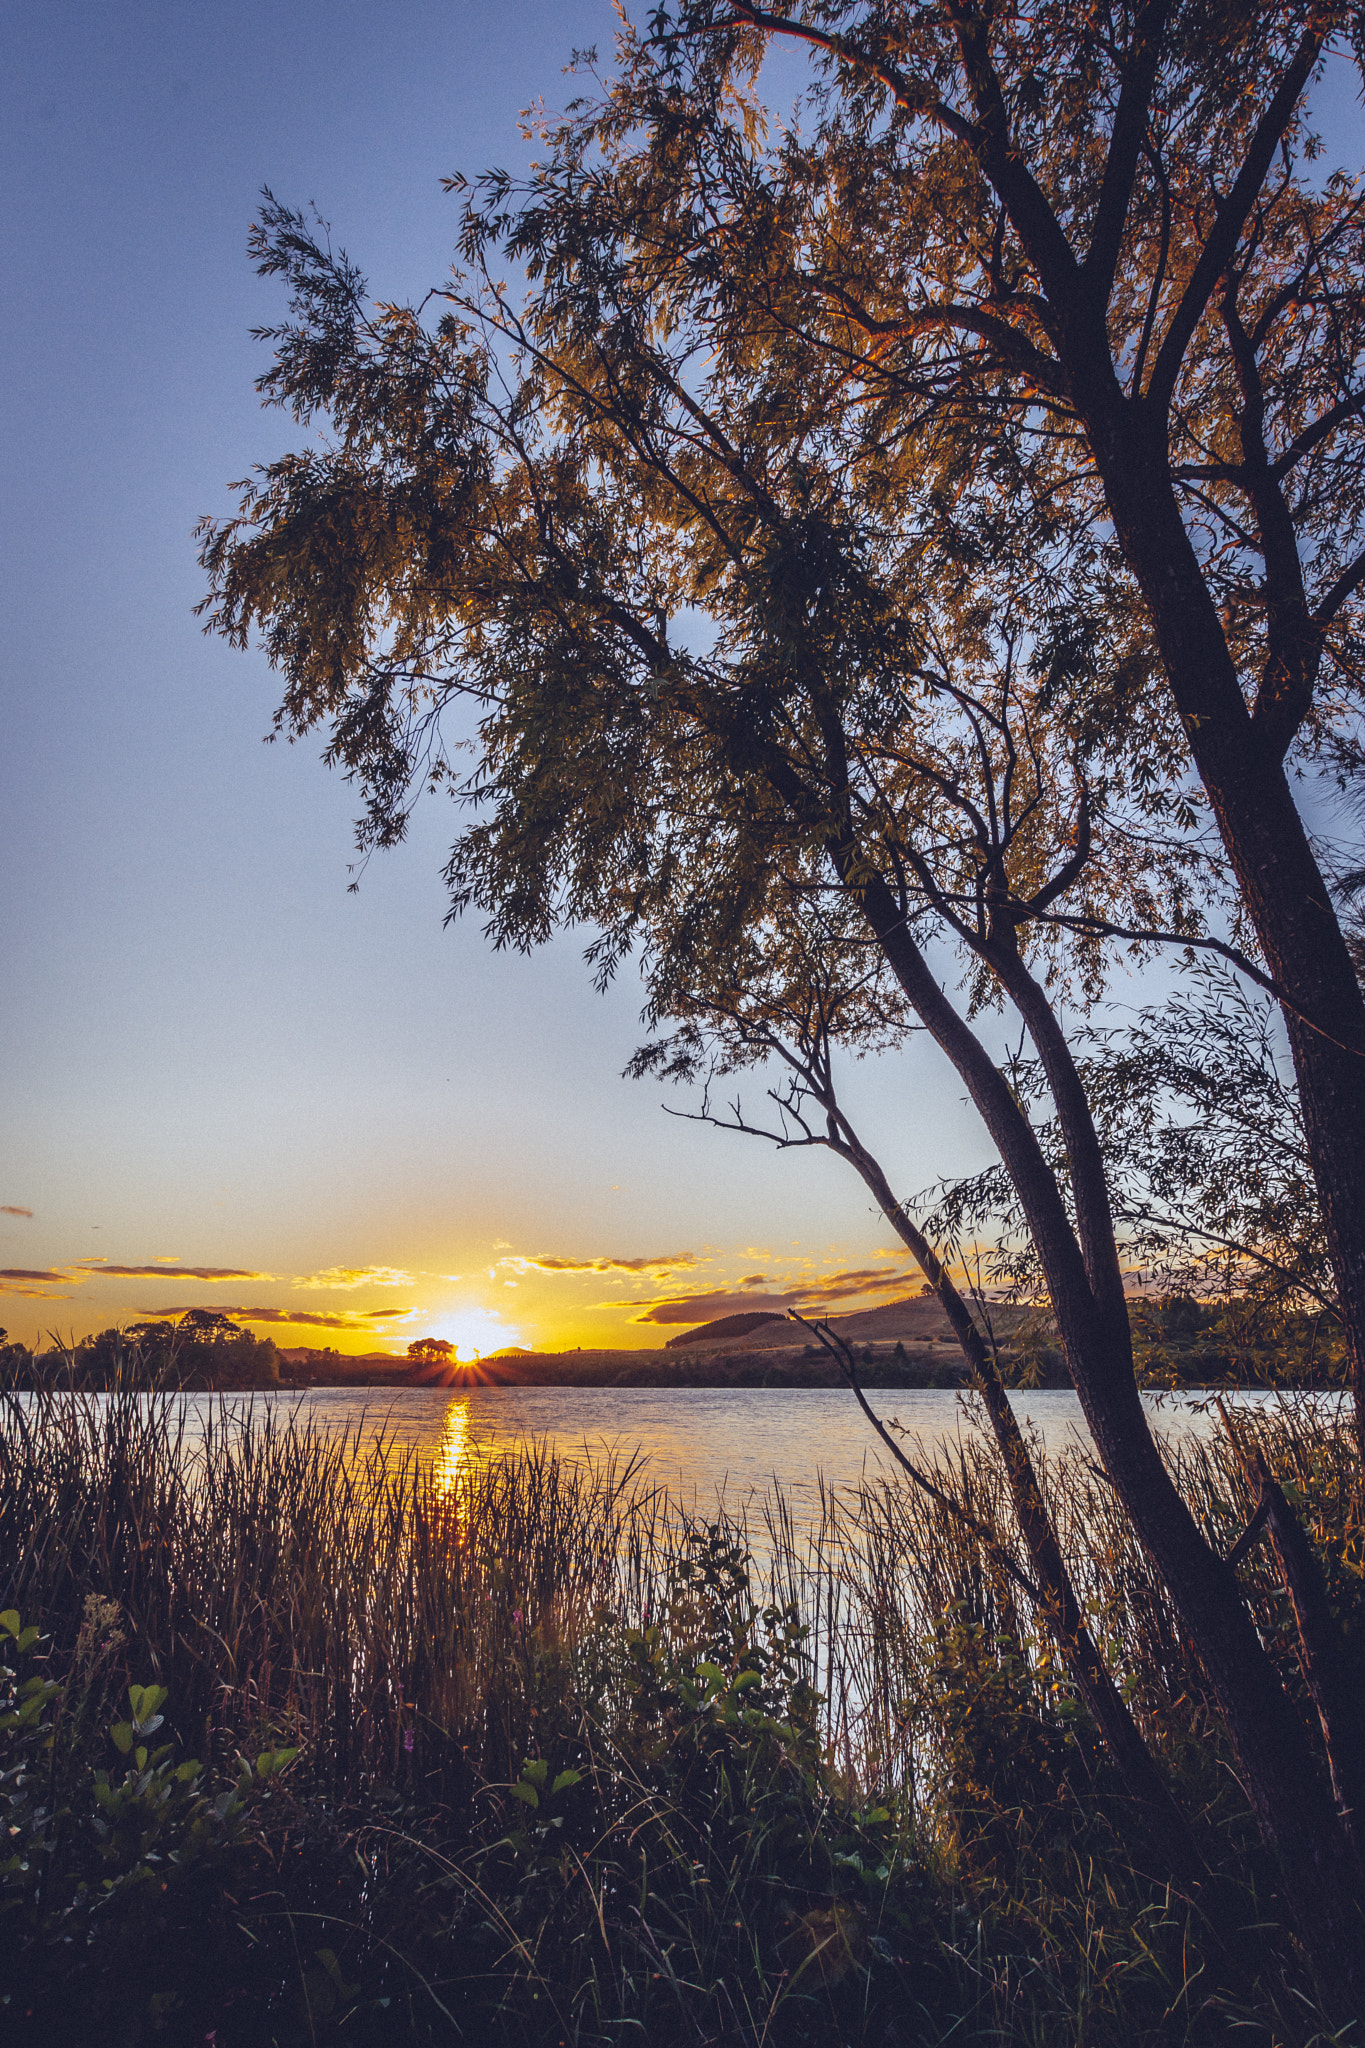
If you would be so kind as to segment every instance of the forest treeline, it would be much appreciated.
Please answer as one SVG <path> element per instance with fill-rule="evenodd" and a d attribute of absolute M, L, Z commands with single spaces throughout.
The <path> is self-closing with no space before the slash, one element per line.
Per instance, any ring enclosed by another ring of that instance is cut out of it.
<path fill-rule="evenodd" d="M 115 1326 L 66 1344 L 55 1339 L 34 1349 L 12 1340 L 0 1329 L 0 1388 L 20 1391 L 41 1388 L 103 1393 L 119 1387 L 170 1388 L 186 1391 L 268 1388 L 280 1385 L 280 1355 L 274 1343 L 239 1328 L 231 1319 L 210 1310 L 193 1310 L 179 1317 Z"/>

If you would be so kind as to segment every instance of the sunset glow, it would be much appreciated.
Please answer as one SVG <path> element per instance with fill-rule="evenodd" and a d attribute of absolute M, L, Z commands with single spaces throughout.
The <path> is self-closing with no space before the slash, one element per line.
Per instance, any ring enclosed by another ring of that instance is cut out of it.
<path fill-rule="evenodd" d="M 437 1314 L 430 1322 L 430 1329 L 424 1323 L 420 1334 L 435 1336 L 454 1344 L 456 1361 L 469 1365 L 492 1352 L 508 1348 L 522 1341 L 516 1329 L 505 1324 L 496 1312 L 478 1308 L 471 1308 L 448 1314 Z"/>
<path fill-rule="evenodd" d="M 898 1298 L 919 1283 L 904 1254 L 892 1247 L 835 1241 L 814 1252 L 802 1245 L 705 1244 L 661 1258 L 608 1238 L 605 1249 L 546 1250 L 544 1239 L 525 1250 L 500 1241 L 491 1246 L 466 1243 L 442 1254 L 427 1246 L 397 1262 L 324 1263 L 289 1272 L 285 1260 L 199 1264 L 180 1259 L 84 1258 L 0 1267 L 5 1325 L 26 1335 L 54 1329 L 77 1337 L 100 1328 L 179 1318 L 192 1309 L 211 1309 L 283 1348 L 403 1356 L 414 1342 L 433 1338 L 453 1346 L 453 1364 L 467 1369 L 501 1351 L 615 1348 L 653 1349 L 702 1322 L 744 1312 L 827 1314 L 865 1308 Z"/>

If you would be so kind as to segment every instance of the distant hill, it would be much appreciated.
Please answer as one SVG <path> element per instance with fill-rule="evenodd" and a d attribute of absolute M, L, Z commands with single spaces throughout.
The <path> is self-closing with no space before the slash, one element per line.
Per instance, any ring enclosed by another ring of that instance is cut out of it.
<path fill-rule="evenodd" d="M 787 1317 L 780 1311 L 757 1311 L 734 1314 L 711 1321 L 667 1340 L 664 1348 L 673 1349 L 696 1344 L 716 1344 L 730 1342 L 748 1335 L 762 1324 L 776 1322 L 787 1323 Z"/>
<path fill-rule="evenodd" d="M 394 1366 L 407 1363 L 405 1356 L 388 1352 L 342 1353 L 334 1348 L 300 1345 L 291 1347 L 279 1347 L 281 1358 L 291 1363 L 304 1364 L 327 1362 L 338 1360 L 351 1365 L 377 1364 Z"/>
<path fill-rule="evenodd" d="M 917 1344 L 952 1341 L 951 1327 L 936 1295 L 924 1294 L 904 1298 L 877 1308 L 825 1318 L 835 1333 L 851 1343 L 896 1343 Z M 758 1311 L 722 1318 L 702 1325 L 668 1341 L 667 1348 L 740 1346 L 745 1350 L 784 1349 L 807 1341 L 805 1334 L 784 1315 Z M 999 1338 L 1007 1340 L 1028 1312 L 1015 1307 L 991 1303 L 989 1316 Z M 973 1314 L 980 1324 L 981 1310 L 973 1305 Z"/>

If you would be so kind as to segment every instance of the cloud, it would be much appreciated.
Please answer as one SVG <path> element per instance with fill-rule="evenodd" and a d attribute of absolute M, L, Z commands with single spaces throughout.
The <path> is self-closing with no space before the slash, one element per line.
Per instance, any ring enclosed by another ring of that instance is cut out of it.
<path fill-rule="evenodd" d="M 381 1309 L 365 1312 L 343 1312 L 331 1314 L 283 1309 L 237 1309 L 231 1312 L 235 1319 L 250 1323 L 282 1325 L 297 1325 L 341 1331 L 365 1331 L 384 1321 L 409 1317 L 416 1312 L 410 1309 Z"/>
<path fill-rule="evenodd" d="M 876 1268 L 845 1270 L 797 1291 L 798 1298 L 833 1299 L 867 1291 L 880 1290 L 892 1285 L 902 1287 L 907 1283 L 904 1267 L 881 1267 Z"/>
<path fill-rule="evenodd" d="M 30 1208 L 14 1205 L 0 1205 L 0 1214 L 31 1219 L 34 1213 Z"/>
<path fill-rule="evenodd" d="M 274 1307 L 224 1307 L 216 1305 L 193 1304 L 171 1307 L 162 1306 L 136 1311 L 139 1315 L 165 1317 L 186 1315 L 193 1309 L 211 1305 L 216 1313 L 243 1323 L 277 1325 L 298 1325 L 339 1330 L 365 1331 L 375 1324 L 389 1320 L 409 1318 L 422 1312 L 412 1308 L 379 1308 L 371 1310 L 325 1314 Z"/>
<path fill-rule="evenodd" d="M 644 1311 L 630 1320 L 638 1324 L 698 1324 L 741 1311 L 751 1312 L 770 1310 L 775 1313 L 784 1313 L 792 1299 L 785 1296 L 767 1296 L 723 1290 L 715 1290 L 705 1294 L 640 1303 L 600 1303 L 597 1307 L 624 1306 L 639 1307 Z"/>
<path fill-rule="evenodd" d="M 299 1288 L 348 1290 L 367 1285 L 408 1287 L 414 1284 L 413 1276 L 405 1271 L 385 1266 L 369 1266 L 357 1268 L 338 1266 L 297 1278 L 294 1283 Z"/>
<path fill-rule="evenodd" d="M 269 1282 L 275 1277 L 271 1274 L 243 1269 L 227 1269 L 203 1266 L 170 1266 L 163 1263 L 124 1265 L 89 1260 L 82 1262 L 65 1277 L 76 1279 L 88 1272 L 104 1276 L 168 1279 L 191 1278 L 205 1282 L 231 1280 L 236 1281 Z"/>
<path fill-rule="evenodd" d="M 676 1254 L 632 1258 L 600 1257 L 588 1259 L 575 1259 L 547 1256 L 504 1258 L 497 1263 L 501 1266 L 520 1272 L 536 1271 L 551 1274 L 600 1274 L 614 1272 L 633 1274 L 662 1273 L 693 1268 L 699 1263 L 696 1255 L 689 1251 Z"/>
<path fill-rule="evenodd" d="M 742 1311 L 752 1312 L 766 1309 L 782 1314 L 791 1308 L 818 1307 L 872 1293 L 904 1288 L 906 1276 L 902 1266 L 845 1270 L 814 1281 L 766 1293 L 749 1290 L 749 1282 L 740 1282 L 740 1289 L 716 1289 L 651 1301 L 607 1305 L 639 1307 L 644 1312 L 632 1318 L 635 1323 L 674 1324 L 697 1324 Z"/>
<path fill-rule="evenodd" d="M 53 1283 L 62 1283 L 70 1277 L 66 1272 L 32 1269 L 0 1269 L 0 1281 L 19 1281 Z"/>

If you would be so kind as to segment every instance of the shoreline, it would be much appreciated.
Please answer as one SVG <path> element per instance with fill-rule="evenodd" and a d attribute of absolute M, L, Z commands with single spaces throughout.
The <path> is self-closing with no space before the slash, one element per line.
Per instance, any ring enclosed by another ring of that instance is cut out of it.
<path fill-rule="evenodd" d="M 796 1346 L 789 1350 L 721 1349 L 703 1352 L 613 1350 L 506 1354 L 455 1367 L 416 1365 L 406 1359 L 382 1360 L 330 1358 L 307 1364 L 282 1362 L 279 1386 L 299 1389 L 356 1387 L 456 1389 L 479 1386 L 650 1387 L 665 1389 L 733 1387 L 824 1388 L 846 1385 L 841 1369 L 828 1356 Z M 943 1346 L 895 1357 L 893 1346 L 858 1362 L 860 1382 L 871 1388 L 956 1387 L 968 1385 L 966 1367 Z"/>
<path fill-rule="evenodd" d="M 832 1358 L 795 1349 L 788 1351 L 725 1350 L 696 1354 L 667 1351 L 586 1351 L 499 1356 L 452 1369 L 415 1366 L 407 1359 L 394 1359 L 391 1368 L 377 1359 L 329 1360 L 317 1367 L 281 1366 L 280 1391 L 361 1389 L 456 1391 L 483 1387 L 652 1388 L 668 1391 L 734 1388 L 789 1390 L 847 1388 L 847 1378 Z M 890 1346 L 857 1358 L 858 1383 L 867 1390 L 969 1390 L 972 1376 L 956 1347 L 945 1344 L 926 1349 L 906 1347 L 901 1359 Z M 1168 1377 L 1138 1377 L 1142 1393 L 1250 1390 L 1314 1393 L 1343 1392 L 1340 1384 L 1324 1378 L 1306 1382 L 1205 1374 L 1173 1384 Z M 1008 1347 L 1002 1347 L 1002 1362 L 1013 1391 L 1073 1391 L 1065 1371 L 1048 1371 L 1027 1387 L 1010 1374 L 1015 1361 Z"/>

